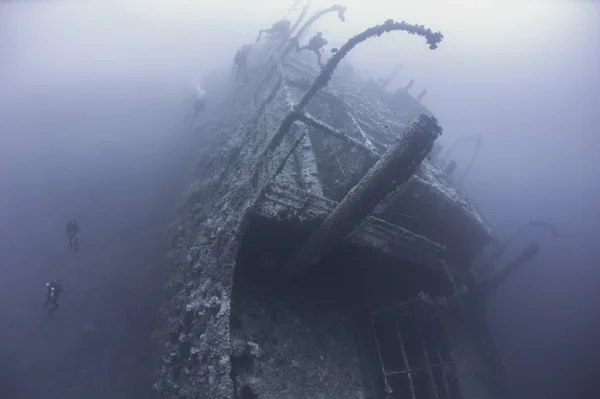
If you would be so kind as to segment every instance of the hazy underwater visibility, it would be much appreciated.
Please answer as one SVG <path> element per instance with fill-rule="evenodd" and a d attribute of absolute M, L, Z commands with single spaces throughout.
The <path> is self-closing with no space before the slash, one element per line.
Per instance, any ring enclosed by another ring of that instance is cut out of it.
<path fill-rule="evenodd" d="M 600 398 L 597 364 L 600 360 L 600 248 L 596 243 L 600 226 L 600 134 L 600 2 L 589 0 L 467 0 L 435 1 L 222 0 L 218 2 L 181 0 L 27 0 L 0 3 L 0 399 L 589 399 Z"/>

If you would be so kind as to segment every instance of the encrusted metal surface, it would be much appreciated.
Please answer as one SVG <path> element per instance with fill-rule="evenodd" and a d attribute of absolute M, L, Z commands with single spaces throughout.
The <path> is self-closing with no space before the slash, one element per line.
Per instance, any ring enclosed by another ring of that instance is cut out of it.
<path fill-rule="evenodd" d="M 443 260 L 445 248 L 441 245 L 431 241 L 425 237 L 413 233 L 405 229 L 375 217 L 369 217 L 367 221 L 348 238 L 356 244 L 375 249 L 379 249 L 398 258 L 427 267 L 440 273 L 444 273 Z M 256 204 L 256 210 L 260 215 L 270 220 L 294 222 L 300 224 L 317 222 L 321 221 L 335 209 L 337 202 L 294 187 L 282 182 L 271 184 L 264 192 L 264 198 Z"/>

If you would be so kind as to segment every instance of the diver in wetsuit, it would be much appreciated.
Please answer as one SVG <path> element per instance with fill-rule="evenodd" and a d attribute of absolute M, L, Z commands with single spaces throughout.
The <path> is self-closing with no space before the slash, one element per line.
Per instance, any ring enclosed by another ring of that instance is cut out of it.
<path fill-rule="evenodd" d="M 78 253 L 78 241 L 80 228 L 75 220 L 70 220 L 67 225 L 67 226 L 66 230 L 69 238 L 69 246 L 72 251 L 73 249 L 75 253 Z"/>
<path fill-rule="evenodd" d="M 297 9 L 300 4 L 302 0 L 295 0 L 291 6 L 288 11 L 288 14 Z"/>
<path fill-rule="evenodd" d="M 235 72 L 235 76 L 234 81 L 237 81 L 238 77 L 239 77 L 240 73 L 243 73 L 245 83 L 248 79 L 247 68 L 247 62 L 248 56 L 252 48 L 252 44 L 246 44 L 239 49 L 236 53 L 234 60 L 233 71 L 231 72 Z"/>
<path fill-rule="evenodd" d="M 445 177 L 450 177 L 457 167 L 457 162 L 453 160 L 451 160 L 445 165 L 442 171 Z"/>
<path fill-rule="evenodd" d="M 313 52 L 317 55 L 318 64 L 322 67 L 321 58 L 321 52 L 323 51 L 323 47 L 329 42 L 323 37 L 321 32 L 317 32 L 309 41 L 307 45 L 297 48 L 298 52 L 305 50 L 309 50 Z"/>
<path fill-rule="evenodd" d="M 48 304 L 52 304 L 54 306 L 48 311 L 49 315 L 60 307 L 57 301 L 62 291 L 62 287 L 61 280 L 52 280 L 46 284 L 46 301 L 43 306 L 44 310 Z"/>
<path fill-rule="evenodd" d="M 206 93 L 198 83 L 195 88 L 195 95 L 194 108 L 193 106 L 194 111 L 186 116 L 184 122 L 188 122 L 191 118 L 190 124 L 194 124 L 193 123 L 199 114 L 205 111 L 207 102 L 206 97 Z"/>
<path fill-rule="evenodd" d="M 261 29 L 257 38 L 256 42 L 259 42 L 263 33 L 266 33 L 270 37 L 277 36 L 282 37 L 289 33 L 291 26 L 291 21 L 283 19 L 273 24 L 271 28 L 267 29 Z"/>

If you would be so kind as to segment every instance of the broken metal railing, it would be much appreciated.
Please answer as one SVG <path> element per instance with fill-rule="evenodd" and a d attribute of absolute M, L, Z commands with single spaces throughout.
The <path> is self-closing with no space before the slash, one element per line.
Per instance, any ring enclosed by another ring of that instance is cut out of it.
<path fill-rule="evenodd" d="M 405 370 L 407 371 L 407 375 L 412 399 L 416 399 L 415 388 L 413 378 L 413 372 L 414 372 L 411 368 L 406 351 L 400 330 L 398 321 L 394 319 L 394 326 L 396 330 L 396 334 L 399 341 L 403 359 Z"/>
<path fill-rule="evenodd" d="M 449 384 L 446 371 L 448 367 L 454 367 L 454 362 L 443 362 L 441 352 L 436 338 L 434 333 L 432 337 L 434 348 L 436 352 L 438 363 L 441 367 L 442 373 L 442 379 L 444 386 L 447 398 L 451 399 L 450 385 Z"/>
<path fill-rule="evenodd" d="M 456 368 L 454 360 L 443 360 L 439 346 L 435 337 L 435 331 L 431 333 L 433 349 L 437 356 L 437 363 L 431 363 L 430 357 L 430 353 L 425 340 L 425 330 L 424 325 L 420 324 L 417 330 L 421 348 L 420 351 L 424 366 L 417 366 L 411 365 L 407 352 L 405 341 L 401 331 L 399 316 L 392 315 L 391 324 L 394 329 L 394 335 L 399 345 L 403 366 L 402 370 L 388 370 L 385 364 L 381 344 L 375 324 L 373 312 L 370 316 L 370 323 L 382 375 L 385 391 L 389 398 L 394 392 L 387 378 L 406 374 L 409 390 L 411 395 L 411 399 L 418 399 L 415 381 L 415 377 L 425 372 L 428 377 L 428 385 L 431 391 L 432 399 L 439 399 L 440 395 L 438 389 L 433 370 L 438 368 L 441 372 L 441 381 L 444 387 L 444 399 L 451 399 L 450 385 L 447 376 L 448 370 Z"/>
<path fill-rule="evenodd" d="M 375 326 L 374 324 L 373 315 L 370 315 L 369 317 L 373 336 L 379 361 L 383 379 L 384 385 L 384 389 L 385 393 L 389 395 L 389 394 L 393 393 L 392 389 L 387 380 L 388 375 L 385 369 L 385 366 L 383 360 L 382 354 L 381 347 Z"/>

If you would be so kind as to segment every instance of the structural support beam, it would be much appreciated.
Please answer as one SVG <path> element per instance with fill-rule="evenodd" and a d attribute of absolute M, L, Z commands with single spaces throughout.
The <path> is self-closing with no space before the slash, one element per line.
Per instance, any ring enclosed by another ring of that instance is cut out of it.
<path fill-rule="evenodd" d="M 438 138 L 442 131 L 436 119 L 422 113 L 406 130 L 402 138 L 396 141 L 390 148 L 347 195 L 309 238 L 300 249 L 286 264 L 286 269 L 291 272 L 301 271 L 317 263 L 322 256 L 330 250 L 332 246 L 352 232 L 356 226 L 373 213 L 377 205 L 393 190 L 399 185 L 407 181 L 415 172 L 431 149 L 434 141 Z"/>
<path fill-rule="evenodd" d="M 452 399 L 451 397 L 450 386 L 448 380 L 446 369 L 447 366 L 453 366 L 453 363 L 444 363 L 442 357 L 439 346 L 436 339 L 434 334 L 432 338 L 434 346 L 437 356 L 438 362 L 441 366 L 442 372 L 442 379 L 443 381 L 447 399 Z"/>
<path fill-rule="evenodd" d="M 411 366 L 410 366 L 403 339 L 401 333 L 399 324 L 397 320 L 395 320 L 395 327 L 398 339 L 401 349 L 403 360 L 408 379 L 411 395 L 411 399 L 416 399 L 415 390 L 412 372 Z"/>
<path fill-rule="evenodd" d="M 399 65 L 394 68 L 394 70 L 385 78 L 380 79 L 377 83 L 377 85 L 380 89 L 385 90 L 390 83 L 392 82 L 399 72 L 403 69 L 403 65 Z"/>
<path fill-rule="evenodd" d="M 384 387 L 384 393 L 388 396 L 392 394 L 393 392 L 387 380 L 388 373 L 386 372 L 383 360 L 380 343 L 377 337 L 377 333 L 372 315 L 369 316 L 374 340 L 376 346 L 379 362 L 381 366 L 381 371 L 383 379 Z"/>
<path fill-rule="evenodd" d="M 374 154 L 378 154 L 377 148 L 373 145 L 372 140 L 364 131 L 354 116 L 348 111 L 344 105 L 344 101 L 339 98 L 335 95 L 325 90 L 321 90 L 316 95 L 324 98 L 327 102 L 336 104 L 341 106 L 341 107 L 348 118 L 350 123 L 354 125 L 356 132 L 361 136 L 361 141 L 359 141 L 366 149 Z M 286 81 L 292 86 L 301 88 L 307 90 L 310 86 L 310 82 L 297 79 L 291 80 Z M 327 126 L 332 130 L 334 134 L 341 135 L 346 135 L 343 133 L 338 131 L 332 127 Z M 315 119 L 315 122 L 323 123 Z M 348 141 L 345 137 L 343 140 Z M 311 116 L 307 114 L 307 118 Z"/>
<path fill-rule="evenodd" d="M 301 181 L 301 187 L 305 190 L 320 196 L 323 196 L 322 186 L 318 174 L 317 164 L 314 151 L 310 137 L 306 134 L 305 134 L 296 153 L 297 163 L 299 165 L 299 169 Z M 307 127 L 303 125 L 300 125 L 296 127 L 306 133 Z"/>
<path fill-rule="evenodd" d="M 303 112 L 298 115 L 298 120 L 316 129 L 320 130 L 324 133 L 332 136 L 340 140 L 355 146 L 373 160 L 380 158 L 373 146 L 369 147 L 360 141 L 315 118 L 307 112 Z"/>
<path fill-rule="evenodd" d="M 353 115 L 348 112 L 348 115 L 350 120 L 354 126 L 357 132 L 361 137 L 362 141 L 363 146 L 364 145 L 373 152 L 377 154 L 377 151 L 375 147 L 372 143 L 368 135 L 364 132 L 362 128 L 358 123 Z"/>
<path fill-rule="evenodd" d="M 481 280 L 477 284 L 477 291 L 486 295 L 493 291 L 512 274 L 518 270 L 538 253 L 540 249 L 537 243 L 534 242 L 528 246 L 517 256 L 513 260 L 509 262 L 501 269 L 490 276 Z"/>
<path fill-rule="evenodd" d="M 431 392 L 433 399 L 439 399 L 438 391 L 432 369 L 432 366 L 429 357 L 429 352 L 425 341 L 423 337 L 425 332 L 421 331 L 419 338 L 423 352 L 423 356 L 428 374 L 429 378 L 429 381 Z"/>

